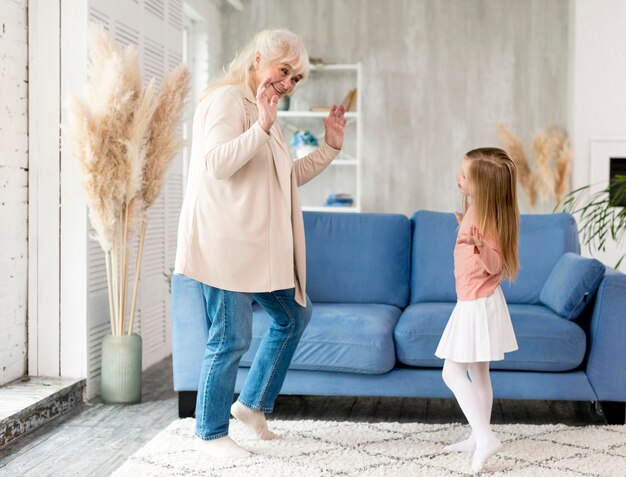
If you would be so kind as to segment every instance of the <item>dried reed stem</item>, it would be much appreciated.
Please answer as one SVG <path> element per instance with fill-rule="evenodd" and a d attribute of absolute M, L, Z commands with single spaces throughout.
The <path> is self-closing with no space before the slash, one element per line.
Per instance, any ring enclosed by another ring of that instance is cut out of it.
<path fill-rule="evenodd" d="M 115 331 L 114 335 L 118 335 L 120 327 L 119 320 L 119 306 L 118 265 L 117 243 L 117 239 L 114 238 L 111 252 L 112 264 L 112 275 L 113 297 L 113 309 L 114 313 Z"/>
<path fill-rule="evenodd" d="M 128 274 L 129 254 L 130 254 L 128 238 L 128 209 L 124 206 L 123 213 L 123 223 L 124 225 L 122 231 L 122 242 L 124 249 L 122 255 L 122 269 L 123 273 L 122 284 L 122 321 L 121 330 L 120 334 L 124 334 L 124 327 L 126 316 L 126 306 L 128 286 Z"/>
<path fill-rule="evenodd" d="M 106 267 L 107 277 L 107 286 L 109 302 L 109 312 L 111 328 L 111 331 L 114 336 L 115 333 L 114 319 L 113 312 L 114 314 L 113 305 L 113 293 L 111 271 L 111 252 L 107 251 L 105 254 Z"/>
<path fill-rule="evenodd" d="M 144 243 L 147 225 L 147 220 L 142 220 L 141 225 L 139 239 L 139 243 L 136 260 L 135 269 L 134 282 L 131 306 L 130 311 L 130 317 L 128 331 L 129 336 L 132 333 L 135 311 L 138 284 Z"/>

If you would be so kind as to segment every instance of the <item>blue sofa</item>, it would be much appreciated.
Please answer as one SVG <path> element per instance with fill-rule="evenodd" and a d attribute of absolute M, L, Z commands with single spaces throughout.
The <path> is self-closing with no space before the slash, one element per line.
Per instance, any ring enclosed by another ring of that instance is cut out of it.
<path fill-rule="evenodd" d="M 420 397 L 453 397 L 441 378 L 442 361 L 433 354 L 456 300 L 453 270 L 453 254 L 457 225 L 454 214 L 418 211 L 410 219 L 401 214 L 304 213 L 307 248 L 307 291 L 314 305 L 313 317 L 303 336 L 282 389 L 281 394 Z M 506 355 L 505 361 L 491 363 L 494 398 L 587 401 L 601 402 L 609 422 L 624 423 L 624 403 L 626 399 L 626 276 L 591 259 L 581 257 L 576 222 L 568 214 L 522 215 L 520 242 L 520 273 L 515 282 L 501 284 L 508 303 L 520 350 Z M 179 275 L 173 282 L 173 368 L 174 388 L 179 394 L 179 416 L 192 416 L 195 410 L 195 398 L 207 331 L 202 315 L 203 297 L 196 283 Z M 255 304 L 252 345 L 241 361 L 236 385 L 239 392 L 270 318 Z"/>

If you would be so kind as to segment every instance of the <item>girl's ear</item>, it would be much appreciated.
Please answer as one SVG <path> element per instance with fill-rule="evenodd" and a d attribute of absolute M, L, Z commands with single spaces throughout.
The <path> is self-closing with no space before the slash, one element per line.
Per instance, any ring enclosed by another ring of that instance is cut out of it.
<path fill-rule="evenodd" d="M 254 69 L 258 71 L 261 65 L 261 54 L 260 52 L 256 52 L 255 56 L 254 63 L 253 62 Z"/>

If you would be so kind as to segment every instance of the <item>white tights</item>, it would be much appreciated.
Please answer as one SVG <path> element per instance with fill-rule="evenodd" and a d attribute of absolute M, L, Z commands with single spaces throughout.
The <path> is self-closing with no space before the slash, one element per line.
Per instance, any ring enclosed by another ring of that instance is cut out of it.
<path fill-rule="evenodd" d="M 461 363 L 445 359 L 442 375 L 444 381 L 454 394 L 460 406 L 472 429 L 470 437 L 464 441 L 446 447 L 448 451 L 474 452 L 472 460 L 472 467 L 475 472 L 479 472 L 488 458 L 497 452 L 502 445 L 492 432 L 490 426 L 491 413 L 493 401 L 493 394 L 489 372 L 489 362 Z"/>

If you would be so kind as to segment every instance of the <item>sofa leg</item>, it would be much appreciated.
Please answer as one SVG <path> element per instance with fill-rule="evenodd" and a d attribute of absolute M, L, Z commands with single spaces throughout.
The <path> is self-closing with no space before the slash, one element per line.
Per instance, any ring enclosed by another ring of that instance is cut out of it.
<path fill-rule="evenodd" d="M 195 415 L 197 391 L 182 391 L 178 393 L 178 412 L 179 418 L 183 418 L 194 417 Z"/>
<path fill-rule="evenodd" d="M 602 408 L 608 424 L 617 424 L 622 425 L 626 423 L 626 402 L 610 401 L 601 401 Z"/>

